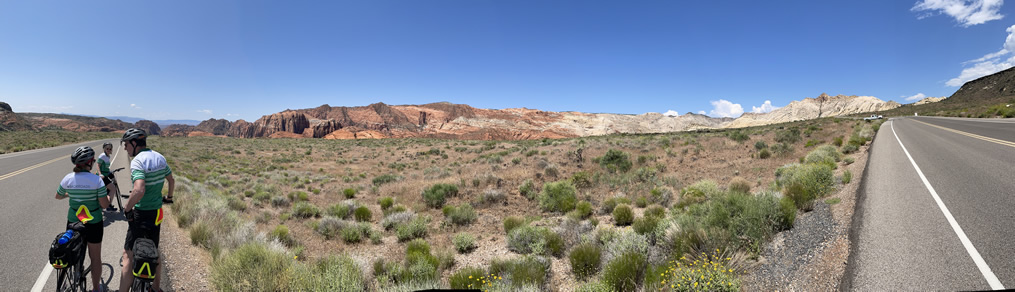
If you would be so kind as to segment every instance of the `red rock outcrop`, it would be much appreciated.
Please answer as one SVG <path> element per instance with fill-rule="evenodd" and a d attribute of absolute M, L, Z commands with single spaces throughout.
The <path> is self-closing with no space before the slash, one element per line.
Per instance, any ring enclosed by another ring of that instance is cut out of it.
<path fill-rule="evenodd" d="M 195 130 L 195 126 L 186 125 L 178 124 L 172 124 L 161 130 L 161 135 L 169 137 L 185 137 L 189 136 L 189 133 Z"/>
<path fill-rule="evenodd" d="M 196 131 L 200 131 L 210 133 L 214 135 L 227 135 L 230 131 L 232 123 L 227 120 L 223 119 L 210 119 L 200 122 L 195 128 Z"/>
<path fill-rule="evenodd" d="M 148 120 L 141 120 L 134 123 L 134 128 L 140 128 L 144 130 L 150 135 L 161 135 L 161 130 L 159 126 L 155 122 Z"/>

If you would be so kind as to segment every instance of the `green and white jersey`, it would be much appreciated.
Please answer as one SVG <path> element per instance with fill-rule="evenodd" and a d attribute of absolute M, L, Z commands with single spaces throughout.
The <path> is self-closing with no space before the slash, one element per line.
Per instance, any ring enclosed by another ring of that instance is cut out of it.
<path fill-rule="evenodd" d="M 88 172 L 75 172 L 65 176 L 57 189 L 57 193 L 62 196 L 69 196 L 69 207 L 67 220 L 71 222 L 79 221 L 90 218 L 87 223 L 102 223 L 102 211 L 98 199 L 99 198 L 107 195 L 107 190 L 103 182 L 99 176 Z M 86 209 L 81 209 L 83 205 Z"/>
<path fill-rule="evenodd" d="M 111 162 L 109 156 L 107 155 L 103 152 L 99 156 L 97 160 L 99 167 L 100 173 L 104 176 L 109 177 L 110 173 L 110 166 Z"/>
<path fill-rule="evenodd" d="M 164 156 L 157 152 L 145 148 L 135 156 L 131 163 L 131 172 L 132 182 L 139 180 L 144 180 L 145 184 L 145 190 L 143 198 L 134 207 L 139 210 L 156 210 L 162 208 L 162 190 L 166 176 L 171 174 L 171 170 L 168 165 Z"/>

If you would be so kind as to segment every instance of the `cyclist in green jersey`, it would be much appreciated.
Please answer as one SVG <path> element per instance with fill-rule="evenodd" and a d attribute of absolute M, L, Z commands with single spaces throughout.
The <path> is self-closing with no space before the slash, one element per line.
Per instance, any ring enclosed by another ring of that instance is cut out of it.
<path fill-rule="evenodd" d="M 87 146 L 77 147 L 70 157 L 75 166 L 72 173 L 65 176 L 58 187 L 55 198 L 59 200 L 69 198 L 69 208 L 67 218 L 67 225 L 80 221 L 85 225 L 85 229 L 82 233 L 87 243 L 87 248 L 90 260 L 90 272 L 94 291 L 100 291 L 101 263 L 101 245 L 103 234 L 102 208 L 109 205 L 106 189 L 100 177 L 90 172 L 95 159 L 93 149 Z"/>
<path fill-rule="evenodd" d="M 106 186 L 107 186 L 115 179 L 110 171 L 111 160 L 110 156 L 112 153 L 113 147 L 112 143 L 106 142 L 102 145 L 103 151 L 99 156 L 96 162 L 99 164 L 99 174 Z M 114 198 L 114 190 L 111 188 L 107 188 L 108 193 L 107 197 L 110 202 L 113 202 Z M 116 207 L 111 204 L 106 210 L 113 212 L 117 210 Z"/>
<path fill-rule="evenodd" d="M 130 167 L 131 171 L 132 189 L 129 198 L 123 207 L 125 213 L 133 223 L 148 228 L 146 234 L 137 234 L 129 227 L 127 233 L 122 260 L 123 264 L 120 287 L 130 287 L 133 280 L 132 267 L 133 253 L 132 249 L 135 239 L 143 237 L 151 239 L 157 248 L 159 244 L 160 225 L 163 218 L 162 206 L 164 202 L 171 203 L 175 185 L 175 181 L 165 158 L 159 153 L 147 148 L 146 142 L 147 134 L 143 129 L 131 128 L 126 131 L 121 140 L 128 155 L 133 156 Z M 156 288 L 160 287 L 162 265 L 157 265 L 153 284 Z M 163 198 L 161 193 L 164 183 L 168 183 L 168 190 L 167 197 Z"/>

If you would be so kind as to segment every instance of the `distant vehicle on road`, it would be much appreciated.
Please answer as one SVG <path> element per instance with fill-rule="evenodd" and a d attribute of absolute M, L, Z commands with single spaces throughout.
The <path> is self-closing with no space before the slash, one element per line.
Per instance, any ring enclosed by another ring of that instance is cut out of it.
<path fill-rule="evenodd" d="M 882 119 L 883 117 L 884 116 L 873 114 L 870 116 L 863 119 L 866 120 L 873 120 Z"/>

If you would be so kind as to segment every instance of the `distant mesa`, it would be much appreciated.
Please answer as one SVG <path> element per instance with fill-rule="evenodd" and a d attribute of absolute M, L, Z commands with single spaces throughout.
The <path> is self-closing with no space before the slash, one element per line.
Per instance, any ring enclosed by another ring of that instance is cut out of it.
<path fill-rule="evenodd" d="M 158 124 L 150 120 L 141 120 L 136 122 L 135 122 L 133 127 L 137 128 L 144 129 L 148 135 L 161 135 L 161 130 Z"/>

